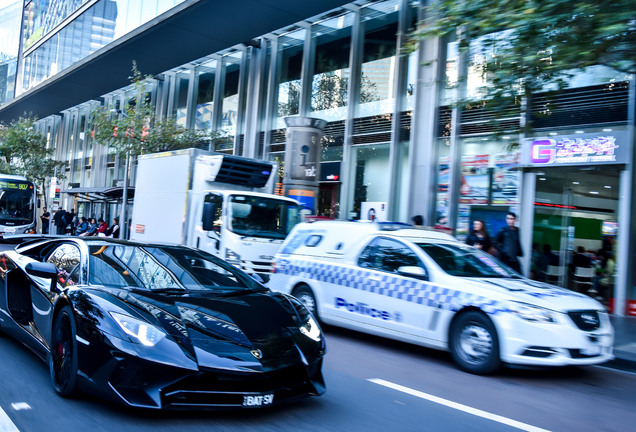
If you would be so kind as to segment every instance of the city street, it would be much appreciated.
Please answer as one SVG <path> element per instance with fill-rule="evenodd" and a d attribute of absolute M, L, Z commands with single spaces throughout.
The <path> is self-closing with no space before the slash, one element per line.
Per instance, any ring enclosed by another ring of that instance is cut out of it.
<path fill-rule="evenodd" d="M 509 431 L 516 430 L 539 431 L 623 431 L 632 428 L 636 421 L 636 375 L 603 367 L 573 368 L 550 370 L 505 370 L 491 377 L 471 375 L 457 370 L 446 353 L 328 327 L 326 331 L 328 348 L 324 370 L 328 389 L 326 395 L 301 400 L 294 404 L 266 410 L 223 412 L 162 412 L 125 409 L 88 396 L 84 399 L 66 400 L 56 395 L 50 384 L 47 366 L 26 348 L 5 336 L 0 337 L 0 356 L 3 360 L 0 376 L 2 387 L 0 394 L 0 431 L 82 430 L 101 431 L 296 431 Z"/>

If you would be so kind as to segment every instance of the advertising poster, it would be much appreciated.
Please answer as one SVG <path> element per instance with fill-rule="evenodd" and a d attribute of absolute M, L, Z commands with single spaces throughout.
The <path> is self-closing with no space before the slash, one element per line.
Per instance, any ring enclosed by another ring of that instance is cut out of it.
<path fill-rule="evenodd" d="M 438 173 L 438 177 L 437 181 L 438 185 L 437 191 L 436 210 L 437 215 L 436 217 L 435 226 L 440 227 L 448 226 L 448 196 L 450 177 L 449 156 L 443 156 L 439 158 Z"/>
<path fill-rule="evenodd" d="M 488 169 L 489 165 L 489 155 L 465 155 L 462 159 L 462 171 L 460 193 L 459 203 L 463 204 L 487 204 L 489 196 L 490 177 Z"/>
<path fill-rule="evenodd" d="M 471 207 L 468 205 L 458 205 L 458 217 L 456 231 L 456 237 L 463 242 L 466 238 L 471 228 L 470 225 Z"/>
<path fill-rule="evenodd" d="M 514 205 L 519 203 L 519 190 L 521 174 L 519 170 L 520 160 L 520 152 L 512 153 L 499 153 L 494 155 L 494 170 L 492 184 L 492 205 Z"/>

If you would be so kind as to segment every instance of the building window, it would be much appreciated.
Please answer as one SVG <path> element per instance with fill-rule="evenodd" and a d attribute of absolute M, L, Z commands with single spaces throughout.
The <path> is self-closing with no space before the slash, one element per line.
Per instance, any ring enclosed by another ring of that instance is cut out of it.
<path fill-rule="evenodd" d="M 239 113 L 239 87 L 241 68 L 242 52 L 236 52 L 223 57 L 224 67 L 224 85 L 220 124 L 218 129 L 225 138 L 223 146 L 223 150 L 230 150 L 233 146 L 233 139 L 237 132 L 237 128 Z"/>
<path fill-rule="evenodd" d="M 375 216 L 382 220 L 381 216 L 387 212 L 386 206 L 387 198 L 389 195 L 389 177 L 390 173 L 389 160 L 389 143 L 359 146 L 354 147 L 351 169 L 354 171 L 354 191 L 353 214 L 349 216 L 355 219 L 366 219 L 368 207 L 376 209 Z M 384 208 L 381 206 L 384 202 Z"/>
<path fill-rule="evenodd" d="M 396 77 L 397 58 L 396 53 L 398 25 L 398 7 L 401 2 L 397 0 L 389 0 L 384 2 L 378 3 L 363 9 L 362 18 L 364 33 L 364 40 L 360 78 L 360 89 L 358 97 L 357 116 L 363 117 L 394 112 L 394 84 Z"/>
<path fill-rule="evenodd" d="M 213 114 L 215 77 L 217 61 L 211 60 L 201 65 L 197 68 L 198 80 L 195 127 L 196 129 L 209 130 L 213 127 Z"/>
<path fill-rule="evenodd" d="M 349 59 L 350 55 L 352 26 L 354 13 L 347 13 L 337 17 L 331 18 L 314 25 L 312 30 L 316 45 L 314 71 L 311 96 L 311 108 L 312 116 L 330 121 L 346 119 L 347 108 L 346 110 L 350 74 Z"/>
<path fill-rule="evenodd" d="M 288 116 L 298 115 L 299 111 L 301 92 L 301 75 L 303 60 L 303 47 L 307 31 L 303 28 L 281 36 L 278 38 L 279 53 L 278 82 L 277 109 L 277 118 L 273 129 L 278 129 L 285 128 L 284 118 Z"/>

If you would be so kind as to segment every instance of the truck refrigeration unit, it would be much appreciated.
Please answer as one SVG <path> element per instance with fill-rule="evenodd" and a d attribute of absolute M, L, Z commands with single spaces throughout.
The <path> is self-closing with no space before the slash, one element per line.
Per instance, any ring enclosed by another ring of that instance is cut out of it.
<path fill-rule="evenodd" d="M 273 257 L 290 231 L 300 220 L 300 204 L 292 199 L 273 194 L 276 165 L 265 161 L 195 149 L 187 149 L 139 156 L 135 188 L 135 197 L 132 215 L 131 239 L 144 242 L 156 242 L 182 244 L 199 248 L 222 258 L 251 274 L 259 274 L 266 277 L 271 271 Z"/>

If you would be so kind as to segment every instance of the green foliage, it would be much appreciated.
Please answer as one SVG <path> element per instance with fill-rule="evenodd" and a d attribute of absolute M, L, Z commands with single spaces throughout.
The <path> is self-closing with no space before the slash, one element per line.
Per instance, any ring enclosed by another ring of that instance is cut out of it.
<path fill-rule="evenodd" d="M 29 115 L 15 120 L 8 126 L 0 126 L 0 173 L 22 175 L 37 185 L 39 190 L 43 191 L 46 197 L 45 189 L 46 179 L 56 175 L 56 167 L 60 178 L 66 163 L 53 160 L 53 149 L 47 148 L 46 138 L 33 127 L 37 119 Z"/>
<path fill-rule="evenodd" d="M 408 50 L 414 50 L 420 41 L 433 36 L 457 38 L 461 52 L 466 53 L 470 49 L 472 54 L 482 55 L 480 63 L 468 65 L 483 73 L 488 83 L 482 93 L 485 107 L 502 115 L 511 108 L 519 107 L 523 98 L 530 102 L 533 94 L 550 89 L 556 91 L 565 87 L 568 78 L 573 72 L 597 65 L 607 66 L 626 74 L 636 74 L 636 0 L 629 0 L 439 0 L 427 8 L 426 17 L 412 35 Z"/>
<path fill-rule="evenodd" d="M 152 105 L 146 87 L 150 77 L 143 77 L 133 61 L 131 81 L 132 93 L 135 97 L 128 100 L 124 110 L 116 112 L 109 107 L 103 106 L 97 108 L 91 112 L 91 123 L 93 127 L 93 138 L 97 143 L 109 146 L 110 150 L 116 153 L 137 156 L 143 154 L 194 147 L 208 147 L 210 141 L 218 135 L 214 132 L 188 129 L 180 125 L 174 117 L 163 119 L 158 118 Z"/>

